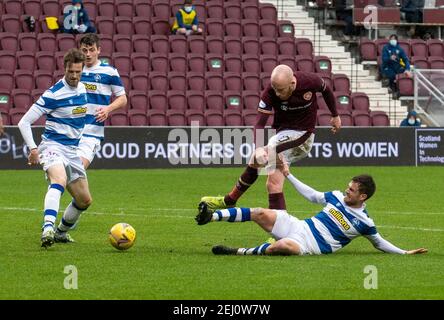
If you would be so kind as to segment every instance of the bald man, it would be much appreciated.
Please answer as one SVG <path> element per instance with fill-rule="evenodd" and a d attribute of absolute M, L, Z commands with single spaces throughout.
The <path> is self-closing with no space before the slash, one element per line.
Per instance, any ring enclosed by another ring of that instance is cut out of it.
<path fill-rule="evenodd" d="M 199 210 L 205 205 L 212 210 L 221 209 L 234 206 L 243 193 L 257 180 L 259 167 L 275 165 L 279 166 L 279 161 L 283 161 L 288 165 L 306 157 L 312 148 L 318 108 L 316 94 L 321 93 L 332 115 L 331 122 L 333 134 L 341 128 L 341 121 L 336 109 L 334 95 L 332 90 L 318 74 L 303 72 L 294 72 L 288 65 L 279 65 L 272 71 L 270 84 L 266 87 L 262 94 L 258 109 L 257 123 L 254 127 L 254 135 L 256 141 L 257 131 L 264 128 L 270 115 L 275 114 L 272 127 L 278 133 L 270 139 L 267 146 L 256 149 L 247 167 L 230 193 L 223 197 L 203 197 L 199 206 Z M 285 178 L 280 170 L 270 170 L 268 176 L 266 185 L 269 196 L 269 209 L 286 209 L 283 187 Z"/>

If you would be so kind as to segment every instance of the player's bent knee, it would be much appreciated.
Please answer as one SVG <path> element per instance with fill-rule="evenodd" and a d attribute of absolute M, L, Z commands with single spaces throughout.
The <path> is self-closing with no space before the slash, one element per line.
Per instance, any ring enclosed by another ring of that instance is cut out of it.
<path fill-rule="evenodd" d="M 275 243 L 266 249 L 269 254 L 282 255 L 300 255 L 301 250 L 299 246 L 293 241 L 289 239 L 283 239 L 279 240 Z"/>
<path fill-rule="evenodd" d="M 93 201 L 91 196 L 84 196 L 86 197 L 81 197 L 78 199 L 76 199 L 76 202 L 77 206 L 85 210 L 92 204 L 92 200 Z"/>

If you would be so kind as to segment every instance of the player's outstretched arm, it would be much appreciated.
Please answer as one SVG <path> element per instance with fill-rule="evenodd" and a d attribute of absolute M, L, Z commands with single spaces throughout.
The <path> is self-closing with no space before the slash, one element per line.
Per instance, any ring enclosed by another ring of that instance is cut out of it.
<path fill-rule="evenodd" d="M 284 160 L 283 162 L 279 167 L 279 169 L 287 179 L 300 194 L 309 201 L 314 203 L 325 204 L 325 197 L 323 192 L 316 191 L 316 190 L 305 184 L 292 175 L 289 170 L 288 163 L 287 165 Z"/>
<path fill-rule="evenodd" d="M 412 250 L 402 250 L 383 238 L 379 233 L 377 233 L 373 235 L 366 235 L 365 237 L 372 243 L 375 248 L 386 253 L 401 254 L 416 254 L 425 253 L 429 251 L 425 248 L 421 248 Z"/>

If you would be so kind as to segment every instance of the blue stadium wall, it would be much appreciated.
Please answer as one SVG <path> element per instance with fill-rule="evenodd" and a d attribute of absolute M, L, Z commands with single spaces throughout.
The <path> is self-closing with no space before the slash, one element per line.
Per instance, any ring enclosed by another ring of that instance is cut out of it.
<path fill-rule="evenodd" d="M 102 169 L 168 168 L 245 165 L 251 154 L 253 137 L 251 128 L 222 127 L 218 128 L 202 127 L 198 128 L 150 127 L 107 127 L 106 132 L 106 139 L 91 168 Z M 444 165 L 444 128 L 392 128 L 388 127 L 356 128 L 344 128 L 334 136 L 328 128 L 317 128 L 315 142 L 309 157 L 299 162 L 299 166 L 347 166 L 354 165 L 387 166 Z M 17 127 L 6 127 L 6 132 L 0 139 L 0 169 L 28 169 L 26 158 L 27 150 Z M 40 140 L 43 127 L 37 127 L 33 129 L 36 142 Z M 258 145 L 268 140 L 258 138 Z M 263 135 L 273 134 L 267 130 Z"/>

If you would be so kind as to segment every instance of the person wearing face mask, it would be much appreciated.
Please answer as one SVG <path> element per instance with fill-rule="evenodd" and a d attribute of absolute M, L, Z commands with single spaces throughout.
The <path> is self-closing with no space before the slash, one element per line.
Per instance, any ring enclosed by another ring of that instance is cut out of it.
<path fill-rule="evenodd" d="M 64 33 L 80 34 L 87 33 L 96 33 L 96 29 L 92 24 L 89 18 L 87 11 L 84 7 L 82 0 L 73 0 L 71 5 L 65 6 L 64 10 L 64 14 L 63 25 L 62 29 Z"/>
<path fill-rule="evenodd" d="M 192 4 L 192 0 L 185 0 L 183 7 L 179 9 L 176 14 L 174 23 L 172 27 L 172 33 L 175 34 L 185 35 L 198 34 L 202 34 L 202 30 L 203 29 L 199 28 L 199 23 L 197 13 L 193 5 Z"/>
<path fill-rule="evenodd" d="M 421 122 L 420 121 L 417 117 L 417 113 L 414 111 L 410 111 L 409 113 L 408 111 L 407 117 L 401 121 L 400 126 L 403 127 L 417 127 L 421 126 Z"/>
<path fill-rule="evenodd" d="M 392 34 L 389 39 L 389 43 L 384 46 L 382 52 L 382 60 L 381 71 L 382 75 L 386 77 L 389 81 L 390 88 L 395 95 L 397 94 L 396 81 L 396 75 L 406 72 L 404 73 L 411 78 L 412 75 L 410 71 L 410 63 L 408 58 L 405 52 L 399 44 L 398 42 L 398 38 L 396 34 Z"/>

